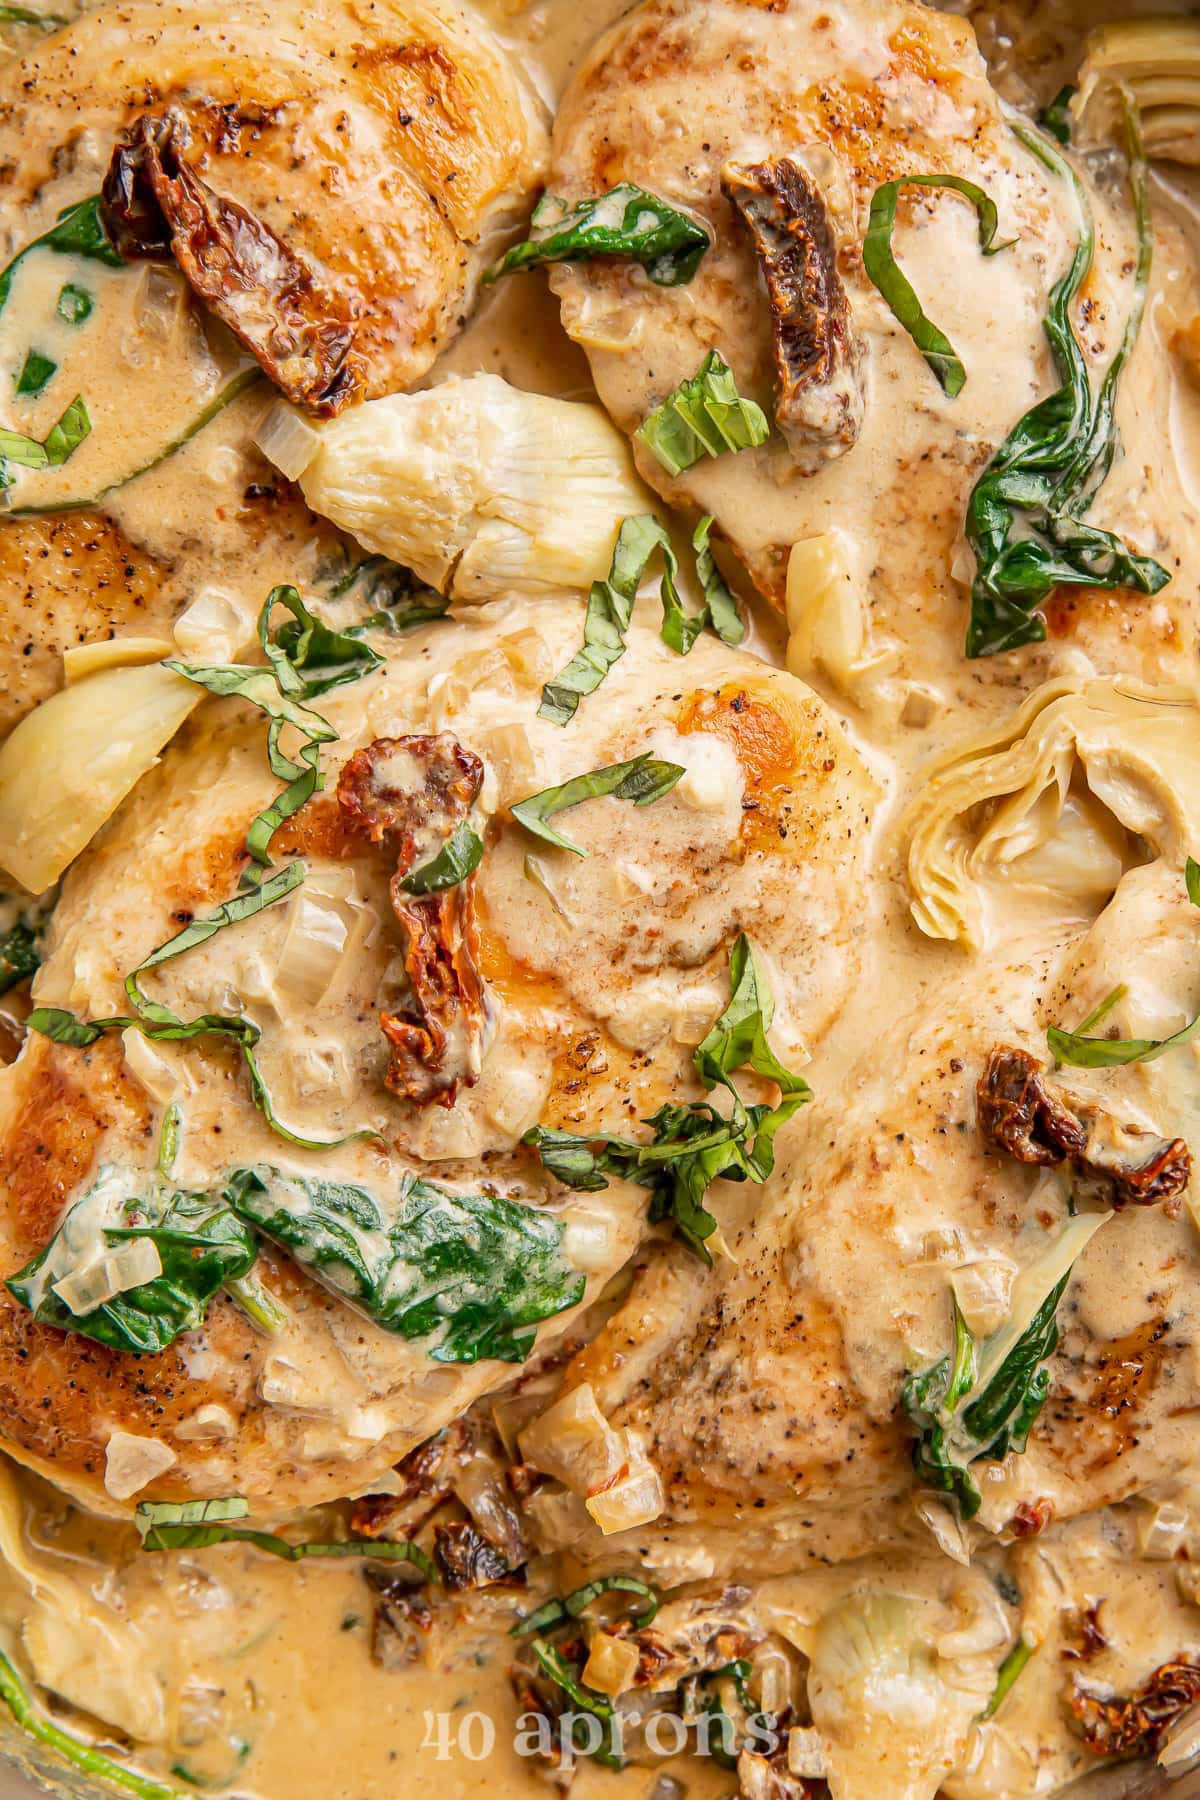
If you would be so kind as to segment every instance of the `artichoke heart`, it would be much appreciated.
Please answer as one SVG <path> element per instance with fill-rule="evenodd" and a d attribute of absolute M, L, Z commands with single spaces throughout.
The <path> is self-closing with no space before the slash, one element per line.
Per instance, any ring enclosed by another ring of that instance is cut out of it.
<path fill-rule="evenodd" d="M 1125 19 L 1101 26 L 1090 34 L 1079 80 L 1079 94 L 1072 107 L 1086 140 L 1103 140 L 1118 129 L 1123 92 L 1139 111 L 1147 152 L 1151 157 L 1193 165 L 1200 164 L 1200 21 L 1184 18 Z"/>
<path fill-rule="evenodd" d="M 294 436 L 288 439 L 289 467 L 311 507 L 354 536 L 366 549 L 401 564 L 450 598 L 481 601 L 500 595 L 586 587 L 607 575 L 622 518 L 650 510 L 650 498 L 635 474 L 626 441 L 598 407 L 520 391 L 493 374 L 447 379 L 428 391 L 390 396 L 352 409 L 310 432 L 301 455 Z M 268 456 L 285 436 L 269 418 L 259 442 Z"/>
<path fill-rule="evenodd" d="M 1129 839 L 1144 839 L 1155 855 L 1180 863 L 1200 834 L 1200 704 L 1191 686 L 1153 687 L 1134 681 L 1064 679 L 1047 683 L 1030 696 L 1006 726 L 958 748 L 930 771 L 905 819 L 910 834 L 907 868 L 913 918 L 928 937 L 956 940 L 974 950 L 986 939 L 982 884 L 988 877 L 1021 880 L 1084 900 L 1095 886 L 1098 869 L 1111 862 L 1113 887 L 1124 871 L 1123 854 Z"/>

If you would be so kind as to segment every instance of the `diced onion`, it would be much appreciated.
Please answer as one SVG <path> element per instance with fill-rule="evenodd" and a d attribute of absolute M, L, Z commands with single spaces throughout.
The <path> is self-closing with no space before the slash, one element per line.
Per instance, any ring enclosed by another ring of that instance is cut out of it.
<path fill-rule="evenodd" d="M 159 1440 L 117 1430 L 110 1435 L 106 1448 L 105 1489 L 116 1500 L 126 1500 L 142 1490 L 177 1461 L 176 1452 Z"/>
<path fill-rule="evenodd" d="M 587 1662 L 582 1673 L 582 1681 L 588 1687 L 615 1699 L 633 1686 L 640 1659 L 638 1647 L 629 1640 L 598 1630 L 591 1640 Z"/>
<path fill-rule="evenodd" d="M 259 425 L 254 441 L 265 456 L 289 480 L 296 481 L 309 466 L 321 448 L 321 435 L 308 420 L 290 407 L 280 402 L 271 407 Z"/>
<path fill-rule="evenodd" d="M 63 653 L 64 678 L 69 685 L 106 669 L 136 666 L 158 662 L 174 653 L 174 645 L 166 639 L 147 636 L 115 637 L 69 647 Z"/>
<path fill-rule="evenodd" d="M 122 1032 L 122 1044 L 125 1063 L 156 1104 L 164 1105 L 176 1098 L 181 1088 L 187 1084 L 187 1077 L 179 1065 L 165 1055 L 161 1049 L 149 1042 L 141 1032 L 131 1027 Z"/>
<path fill-rule="evenodd" d="M 307 504 L 355 537 L 365 548 L 404 564 L 441 593 L 481 601 L 499 594 L 585 587 L 607 574 L 621 519 L 650 509 L 650 499 L 637 477 L 626 441 L 599 407 L 522 392 L 492 373 L 450 378 L 429 390 L 370 401 L 319 427 L 320 448 L 299 474 Z"/>
<path fill-rule="evenodd" d="M 211 586 L 201 589 L 176 622 L 174 629 L 175 645 L 179 654 L 186 660 L 204 663 L 223 663 L 235 661 L 247 650 L 254 638 L 253 622 L 236 597 L 217 587 Z"/>
<path fill-rule="evenodd" d="M 918 1496 L 914 1503 L 914 1511 L 930 1531 L 943 1553 L 962 1566 L 969 1566 L 971 1559 L 971 1542 L 968 1530 L 957 1511 L 935 1495 L 926 1493 Z"/>
<path fill-rule="evenodd" d="M 0 866 L 33 894 L 45 892 L 87 845 L 149 768 L 202 697 L 202 690 L 159 665 L 106 670 L 49 698 L 23 719 L 0 748 Z"/>
<path fill-rule="evenodd" d="M 646 1460 L 642 1458 L 635 1461 L 628 1473 L 603 1491 L 585 1498 L 585 1506 L 593 1521 L 606 1536 L 648 1524 L 660 1516 L 666 1503 L 659 1472 Z"/>
<path fill-rule="evenodd" d="M 1008 1312 L 1009 1300 L 1016 1267 L 1009 1258 L 980 1260 L 961 1267 L 951 1275 L 951 1283 L 957 1303 L 970 1330 L 977 1335 L 986 1335 L 998 1329 Z"/>
<path fill-rule="evenodd" d="M 623 1438 L 608 1422 L 597 1404 L 591 1384 L 584 1383 L 570 1390 L 519 1435 L 522 1456 L 537 1469 L 556 1478 L 577 1493 L 585 1494 L 617 1479 L 626 1463 L 626 1450 Z"/>
<path fill-rule="evenodd" d="M 563 1254 L 573 1267 L 588 1273 L 597 1273 L 612 1268 L 614 1257 L 614 1245 L 618 1230 L 617 1222 L 609 1214 L 600 1212 L 585 1214 L 581 1211 L 566 1224 L 563 1239 Z"/>
<path fill-rule="evenodd" d="M 73 1271 L 52 1283 L 52 1291 L 74 1315 L 80 1316 L 110 1301 L 118 1295 L 153 1280 L 163 1272 L 161 1258 L 155 1243 L 147 1237 L 127 1241 L 91 1266 Z"/>
<path fill-rule="evenodd" d="M 361 901 L 321 891 L 315 877 L 294 895 L 289 903 L 289 921 L 275 971 L 274 986 L 281 999 L 294 1001 L 304 1008 L 316 1005 L 328 993 L 346 959 L 366 935 L 370 924 L 369 912 Z"/>
<path fill-rule="evenodd" d="M 1174 1561 L 1181 1551 L 1187 1552 L 1192 1532 L 1192 1519 L 1189 1509 L 1172 1500 L 1155 1505 L 1151 1512 L 1137 1517 L 1136 1531 L 1141 1554 L 1147 1561 Z"/>
<path fill-rule="evenodd" d="M 174 1436 L 185 1441 L 223 1441 L 232 1437 L 236 1430 L 236 1421 L 229 1409 L 217 1403 L 211 1402 L 202 1405 L 193 1413 L 174 1427 Z"/>
<path fill-rule="evenodd" d="M 819 1732 L 810 1727 L 793 1727 L 788 1734 L 788 1769 L 791 1774 L 810 1780 L 823 1780 L 829 1771 L 824 1748 Z"/>

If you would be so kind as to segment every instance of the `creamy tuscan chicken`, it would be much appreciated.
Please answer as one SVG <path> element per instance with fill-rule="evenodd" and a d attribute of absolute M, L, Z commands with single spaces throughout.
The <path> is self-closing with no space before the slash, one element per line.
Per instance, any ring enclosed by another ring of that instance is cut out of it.
<path fill-rule="evenodd" d="M 0 1709 L 13 1782 L 152 1800 L 570 1793 L 590 1800 L 1018 1800 L 1191 1792 L 1200 1746 L 1200 898 L 1200 19 L 1069 1 L 934 9 L 906 0 L 321 1 L 290 11 L 251 0 L 125 0 L 51 13 L 41 1 L 0 8 Z"/>

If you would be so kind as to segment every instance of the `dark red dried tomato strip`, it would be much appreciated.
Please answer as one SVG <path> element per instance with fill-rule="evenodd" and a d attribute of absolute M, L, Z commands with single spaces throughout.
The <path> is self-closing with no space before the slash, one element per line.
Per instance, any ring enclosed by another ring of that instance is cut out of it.
<path fill-rule="evenodd" d="M 837 248 L 822 193 L 806 170 L 791 158 L 781 157 L 750 165 L 729 162 L 722 173 L 722 189 L 751 233 L 771 308 L 778 387 L 776 419 L 800 468 L 808 473 L 851 448 L 859 436 L 864 408 L 859 343 L 852 324 L 848 299 L 837 266 Z"/>
<path fill-rule="evenodd" d="M 419 1105 L 452 1106 L 461 1086 L 473 1086 L 479 1077 L 487 1018 L 486 994 L 478 966 L 479 949 L 472 876 L 454 888 L 421 897 L 407 893 L 402 882 L 416 864 L 428 860 L 468 814 L 482 786 L 483 768 L 479 759 L 449 735 L 378 739 L 349 759 L 339 778 L 337 797 L 344 814 L 374 841 L 396 840 L 396 867 L 389 887 L 392 906 L 409 942 L 404 960 L 414 1004 L 411 1014 L 381 1014 L 380 1025 L 392 1053 L 384 1082 L 390 1090 Z"/>
<path fill-rule="evenodd" d="M 1043 1078 L 1043 1065 L 1029 1053 L 1006 1045 L 993 1048 L 977 1088 L 978 1121 L 982 1134 L 1021 1163 L 1050 1167 L 1068 1161 L 1077 1172 L 1106 1183 L 1113 1208 L 1175 1200 L 1190 1179 L 1191 1154 L 1185 1140 L 1153 1138 L 1150 1153 L 1141 1161 L 1103 1141 L 1096 1125 L 1112 1123 L 1098 1108 L 1077 1114 L 1062 1094 Z"/>
<path fill-rule="evenodd" d="M 183 157 L 191 136 L 185 115 L 175 107 L 161 116 L 143 115 L 115 149 L 101 191 L 104 224 L 120 255 L 127 260 L 174 260 L 197 295 L 241 341 L 290 401 L 322 414 L 333 414 L 357 395 L 362 385 L 362 364 L 354 346 L 355 305 L 326 287 L 313 270 L 259 218 L 233 200 L 217 194 Z"/>
<path fill-rule="evenodd" d="M 1200 1698 L 1200 1667 L 1180 1660 L 1159 1666 L 1131 1696 L 1105 1698 L 1076 1685 L 1070 1697 L 1071 1707 L 1080 1723 L 1087 1748 L 1097 1755 L 1128 1756 L 1156 1754 L 1171 1725 Z"/>

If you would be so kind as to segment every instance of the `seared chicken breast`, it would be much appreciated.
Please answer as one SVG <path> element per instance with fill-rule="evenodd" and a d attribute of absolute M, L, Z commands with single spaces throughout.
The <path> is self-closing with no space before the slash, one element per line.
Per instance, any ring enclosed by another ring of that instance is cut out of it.
<path fill-rule="evenodd" d="M 728 1001 L 728 948 L 745 931 L 780 990 L 772 1041 L 801 1063 L 833 1021 L 854 975 L 874 783 L 822 704 L 791 677 L 704 638 L 683 663 L 640 625 L 608 685 L 605 709 L 583 706 L 570 730 L 533 718 L 539 687 L 569 658 L 578 626 L 552 601 L 538 608 L 492 605 L 410 637 L 381 672 L 319 703 L 340 737 L 328 754 L 330 789 L 280 832 L 275 854 L 301 853 L 309 870 L 299 905 L 268 908 L 150 978 L 178 1017 L 235 1012 L 262 1022 L 260 1072 L 287 1130 L 324 1143 L 369 1127 L 372 1141 L 306 1153 L 272 1135 L 221 1044 L 149 1043 L 132 1030 L 81 1051 L 34 1036 L 2 1079 L 8 1274 L 45 1246 L 67 1206 L 109 1166 L 149 1181 L 163 1106 L 179 1099 L 187 1120 L 172 1181 L 194 1191 L 254 1166 L 363 1185 L 387 1207 L 407 1171 L 469 1191 L 496 1192 L 556 1221 L 579 1295 L 594 1296 L 646 1233 L 646 1192 L 624 1181 L 572 1199 L 518 1141 L 532 1125 L 637 1136 L 658 1105 L 699 1096 L 690 1053 Z M 158 1494 L 242 1494 L 275 1509 L 356 1491 L 515 1369 L 502 1361 L 448 1362 L 380 1327 L 270 1253 L 266 1278 L 289 1315 L 285 1328 L 265 1338 L 226 1300 L 216 1300 L 205 1327 L 156 1357 L 132 1357 L 34 1322 L 9 1296 L 3 1305 L 3 1433 L 15 1452 L 94 1504 L 105 1505 L 105 1448 L 116 1431 L 146 1438 L 167 1452 Z M 123 1011 L 123 977 L 185 920 L 211 910 L 235 888 L 247 824 L 272 793 L 260 726 L 233 700 L 172 749 L 69 879 L 34 998 L 94 1019 Z M 445 1065 L 459 1085 L 422 1091 L 393 1076 L 388 1044 L 413 1043 L 412 1027 L 389 1026 L 417 977 L 387 895 L 397 853 L 358 830 L 345 802 L 361 749 L 449 742 L 479 761 L 490 843 L 477 886 L 476 1000 L 448 1017 Z M 517 800 L 597 768 L 646 753 L 671 758 L 685 774 L 650 808 L 597 798 L 570 814 L 570 833 L 587 859 L 537 840 L 506 812 Z M 327 930 L 341 918 L 343 952 L 314 974 L 307 934 Z M 562 1332 L 576 1315 L 558 1308 L 544 1335 Z"/>
<path fill-rule="evenodd" d="M 814 676 L 857 704 L 922 723 L 946 699 L 976 705 L 1008 680 L 1009 659 L 963 660 L 974 558 L 963 537 L 968 501 L 986 462 L 1025 411 L 1057 385 L 1044 324 L 1052 286 L 1070 263 L 1081 219 L 1069 180 L 1053 173 L 1011 128 L 965 20 L 895 0 L 829 6 L 806 0 L 766 9 L 742 0 L 646 0 L 600 40 L 574 78 L 556 118 L 549 191 L 570 203 L 633 182 L 701 221 L 712 242 L 689 283 L 660 287 L 632 263 L 603 258 L 560 264 L 549 272 L 568 334 L 585 349 L 603 404 L 630 434 L 716 350 L 774 429 L 762 446 L 700 459 L 675 477 L 635 434 L 639 472 L 674 504 L 713 515 L 762 591 L 783 608 L 792 545 L 834 530 L 847 536 L 844 606 L 852 606 L 864 670 L 852 681 L 814 660 Z M 1197 512 L 1162 426 L 1181 383 L 1167 347 L 1183 322 L 1172 296 L 1195 280 L 1190 253 L 1159 206 L 1151 307 L 1117 406 L 1124 450 L 1090 514 L 1170 571 L 1171 604 L 1141 595 L 1056 589 L 1047 606 L 1048 647 L 1024 650 L 1019 665 L 1034 682 L 1081 650 L 1105 671 L 1137 667 L 1150 679 L 1178 679 L 1193 661 Z M 962 360 L 966 384 L 951 398 L 866 272 L 863 255 L 873 196 L 886 183 L 933 174 L 974 182 L 996 206 L 1003 249 L 982 256 L 975 208 L 959 193 L 913 186 L 899 189 L 893 251 L 923 306 Z M 1096 221 L 1096 258 L 1074 318 L 1094 381 L 1115 354 L 1134 296 L 1130 212 L 1118 187 L 1098 187 L 1086 162 L 1078 166 Z"/>

